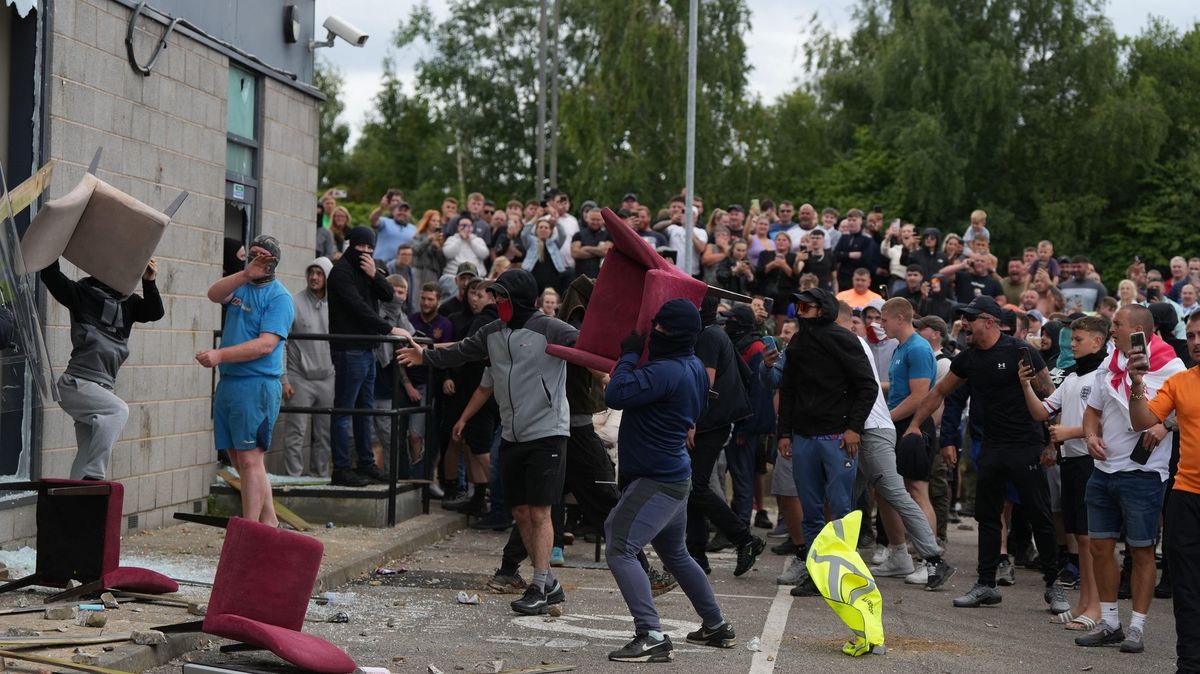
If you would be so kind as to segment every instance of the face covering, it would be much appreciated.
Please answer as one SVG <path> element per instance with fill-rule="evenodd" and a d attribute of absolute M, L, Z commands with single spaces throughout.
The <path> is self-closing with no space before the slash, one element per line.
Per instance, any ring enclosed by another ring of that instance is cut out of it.
<path fill-rule="evenodd" d="M 501 321 L 507 323 L 511 321 L 513 317 L 513 307 L 508 298 L 504 297 L 502 298 L 498 297 L 495 304 L 498 316 Z"/>
<path fill-rule="evenodd" d="M 1075 362 L 1075 371 L 1077 375 L 1082 376 L 1086 375 L 1096 370 L 1109 355 L 1102 349 L 1098 352 L 1077 358 Z"/>
<path fill-rule="evenodd" d="M 651 360 L 662 358 L 688 356 L 694 354 L 695 335 L 672 336 L 655 330 L 650 331 L 648 355 Z"/>
<path fill-rule="evenodd" d="M 267 264 L 267 274 L 252 283 L 256 286 L 267 286 L 275 280 L 275 272 L 281 256 L 281 250 L 278 241 L 273 237 L 266 235 L 260 235 L 252 241 L 247 258 L 247 267 L 260 256 L 254 248 L 261 248 L 268 251 L 272 259 Z"/>

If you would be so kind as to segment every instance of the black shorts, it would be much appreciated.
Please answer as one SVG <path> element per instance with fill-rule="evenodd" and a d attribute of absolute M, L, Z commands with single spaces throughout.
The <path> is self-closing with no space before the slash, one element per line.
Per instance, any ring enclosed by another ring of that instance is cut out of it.
<path fill-rule="evenodd" d="M 1066 533 L 1074 535 L 1088 535 L 1088 524 L 1087 507 L 1085 501 L 1085 492 L 1094 467 L 1094 460 L 1090 455 L 1080 457 L 1064 457 L 1060 465 L 1061 497 L 1061 513 Z"/>
<path fill-rule="evenodd" d="M 509 506 L 525 505 L 550 506 L 559 503 L 562 498 L 565 473 L 567 442 L 567 436 L 551 436 L 530 441 L 514 443 L 502 439 L 499 452 L 505 499 Z"/>
<path fill-rule="evenodd" d="M 896 461 L 897 471 L 901 477 L 913 481 L 929 481 L 934 457 L 934 428 L 931 420 L 927 419 L 921 426 L 921 436 L 912 436 L 902 435 L 897 439 L 896 454 Z M 897 433 L 903 433 L 908 427 L 912 418 L 895 422 Z"/>

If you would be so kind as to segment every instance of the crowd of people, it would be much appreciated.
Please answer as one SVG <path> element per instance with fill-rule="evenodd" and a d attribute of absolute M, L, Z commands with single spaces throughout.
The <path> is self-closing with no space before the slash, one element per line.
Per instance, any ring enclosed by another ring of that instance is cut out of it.
<path fill-rule="evenodd" d="M 637 638 L 611 658 L 660 661 L 674 657 L 651 598 L 680 585 L 704 622 L 688 641 L 728 648 L 736 637 L 706 583 L 710 551 L 736 550 L 735 577 L 747 572 L 766 549 L 793 558 L 778 580 L 798 596 L 820 595 L 805 566 L 808 548 L 827 520 L 865 511 L 862 540 L 876 575 L 938 591 L 957 570 L 944 558 L 947 526 L 972 513 L 979 526 L 977 581 L 952 606 L 994 605 L 1021 566 L 1040 569 L 1050 622 L 1080 633 L 1074 643 L 1141 653 L 1151 598 L 1175 595 L 1180 671 L 1200 671 L 1195 601 L 1199 589 L 1189 546 L 1200 536 L 1192 516 L 1200 506 L 1195 358 L 1200 357 L 1200 258 L 1173 257 L 1165 274 L 1134 258 L 1122 279 L 1102 279 L 1086 255 L 1057 256 L 1054 242 L 1043 240 L 1002 262 L 992 251 L 986 212 L 974 211 L 959 233 L 887 219 L 881 209 L 845 211 L 764 199 L 707 212 L 702 200 L 675 196 L 659 211 L 629 193 L 613 210 L 648 246 L 707 284 L 745 296 L 746 302 L 667 303 L 649 335 L 629 335 L 613 372 L 594 372 L 549 356 L 545 347 L 575 342 L 590 294 L 612 244 L 596 202 L 574 209 L 568 194 L 551 189 L 541 201 L 495 203 L 476 193 L 414 216 L 400 190 L 390 190 L 360 226 L 329 193 L 319 201 L 315 258 L 293 300 L 292 332 L 331 333 L 334 342 L 268 341 L 243 354 L 277 359 L 282 380 L 259 398 L 338 409 L 431 404 L 433 413 L 408 416 L 397 439 L 386 417 L 287 415 L 285 449 L 289 474 L 330 475 L 333 485 L 356 487 L 388 480 L 390 446 L 403 446 L 400 476 L 429 479 L 443 507 L 475 516 L 473 527 L 511 532 L 490 588 L 523 594 L 512 609 L 538 615 L 566 597 L 553 572 L 573 538 L 604 536 L 610 567 L 635 619 Z M 241 288 L 262 286 L 279 254 L 268 241 L 251 246 L 251 263 L 241 270 L 236 256 L 209 296 L 242 308 L 227 314 L 252 322 L 264 308 Z M 398 348 L 336 340 L 337 334 L 418 337 Z M 221 372 L 232 384 L 218 399 L 237 407 L 250 395 L 235 370 Z M 246 425 L 250 444 L 264 448 L 262 423 Z M 652 543 L 664 568 L 652 568 L 641 548 Z M 269 409 L 237 418 L 275 423 Z M 1117 601 L 1132 598 L 1130 619 L 1121 621 Z M 518 569 L 528 556 L 534 571 L 528 583 Z M 696 224 L 689 241 L 684 219 L 690 207 Z M 269 498 L 252 504 L 268 522 Z"/>

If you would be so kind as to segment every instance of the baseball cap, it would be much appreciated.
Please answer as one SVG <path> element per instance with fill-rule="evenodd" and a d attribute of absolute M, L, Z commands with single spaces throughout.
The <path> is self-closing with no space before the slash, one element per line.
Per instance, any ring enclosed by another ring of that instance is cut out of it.
<path fill-rule="evenodd" d="M 728 212 L 740 212 L 745 213 L 744 207 L 736 203 L 731 205 L 725 210 Z"/>
<path fill-rule="evenodd" d="M 985 295 L 977 296 L 968 304 L 958 308 L 957 313 L 964 314 L 970 316 L 977 316 L 981 314 L 986 314 L 1000 320 L 1003 316 L 1003 310 L 996 301 L 992 297 Z"/>
<path fill-rule="evenodd" d="M 725 319 L 724 322 L 746 327 L 754 327 L 757 323 L 753 310 L 750 306 L 743 304 L 738 304 L 728 311 L 720 312 L 719 316 Z"/>
<path fill-rule="evenodd" d="M 1046 321 L 1045 317 L 1036 308 L 1025 313 L 1030 320 L 1036 320 L 1041 323 L 1045 323 Z"/>
<path fill-rule="evenodd" d="M 475 276 L 479 276 L 477 268 L 472 262 L 461 262 L 456 269 L 456 277 L 460 277 L 466 275 Z"/>
<path fill-rule="evenodd" d="M 638 200 L 636 193 L 630 192 L 625 194 L 622 200 L 622 202 L 631 200 L 636 201 Z"/>

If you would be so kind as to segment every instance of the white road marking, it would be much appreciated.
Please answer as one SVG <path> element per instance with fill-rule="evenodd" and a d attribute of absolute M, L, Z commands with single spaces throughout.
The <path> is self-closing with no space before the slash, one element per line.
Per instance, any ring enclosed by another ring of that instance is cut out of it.
<path fill-rule="evenodd" d="M 746 599 L 765 600 L 773 600 L 777 597 L 756 595 L 745 595 L 731 594 L 713 593 L 718 598 Z M 573 588 L 573 590 L 592 591 L 598 592 L 615 593 L 619 591 L 614 587 L 586 587 L 582 586 Z"/>
<path fill-rule="evenodd" d="M 778 653 L 786 627 L 793 598 L 790 593 L 791 587 L 785 585 L 779 587 L 770 607 L 760 636 L 761 650 L 753 654 L 749 674 L 772 674 L 778 659 Z"/>

